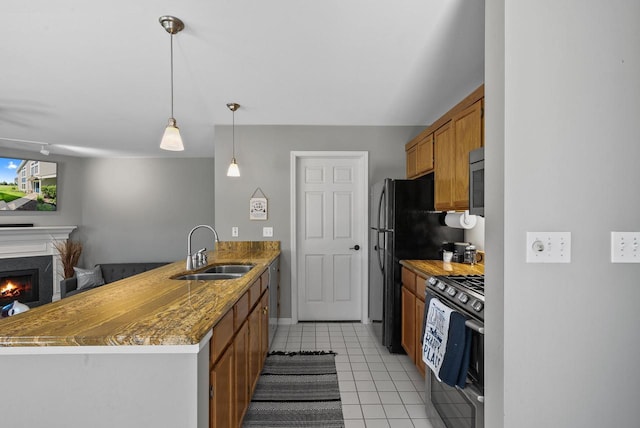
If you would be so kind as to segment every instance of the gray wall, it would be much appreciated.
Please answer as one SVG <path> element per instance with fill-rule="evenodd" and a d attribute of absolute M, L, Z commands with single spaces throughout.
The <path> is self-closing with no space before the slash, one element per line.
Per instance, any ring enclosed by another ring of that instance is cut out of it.
<path fill-rule="evenodd" d="M 101 159 L 52 156 L 44 158 L 33 153 L 3 150 L 2 155 L 57 161 L 59 166 L 59 210 L 54 213 L 35 213 L 27 215 L 13 212 L 0 213 L 0 223 L 32 223 L 36 226 L 65 225 L 77 225 L 78 229 L 70 236 L 83 242 L 83 253 L 79 264 L 86 267 L 101 263 L 130 261 L 134 262 L 175 261 L 186 257 L 186 238 L 190 229 L 197 224 L 214 224 L 214 163 L 212 158 L 195 159 L 183 158 L 115 158 Z M 213 237 L 204 231 L 194 234 L 194 248 L 213 248 Z"/>
<path fill-rule="evenodd" d="M 91 266 L 97 263 L 132 261 L 173 261 L 186 258 L 186 236 L 192 227 L 200 223 L 212 224 L 214 220 L 214 184 L 213 159 L 159 158 L 118 158 L 114 159 L 85 159 L 84 186 L 82 197 L 82 226 L 79 233 L 85 247 L 84 266 Z M 194 241 L 194 246 L 212 248 L 213 237 L 199 233 Z"/>
<path fill-rule="evenodd" d="M 281 266 L 281 316 L 288 319 L 291 315 L 290 252 L 290 151 L 315 151 L 336 150 L 369 152 L 369 181 L 373 183 L 386 177 L 405 178 L 405 164 L 404 145 L 419 132 L 419 128 L 409 127 L 338 127 L 316 126 L 236 126 L 236 156 L 241 172 L 240 178 L 228 178 L 226 173 L 231 157 L 231 126 L 220 126 L 216 127 L 215 180 L 216 205 L 215 210 L 216 228 L 223 240 L 280 240 L 282 249 Z M 250 221 L 248 209 L 251 196 L 259 186 L 268 198 L 268 221 Z M 266 225 L 274 228 L 274 238 L 262 238 L 262 229 Z M 231 226 L 239 226 L 239 238 L 231 238 Z"/>
<path fill-rule="evenodd" d="M 640 339 L 638 302 L 640 298 L 640 264 L 610 264 L 610 231 L 640 231 L 638 185 L 640 179 L 637 119 L 640 115 L 640 27 L 637 23 L 640 5 L 636 0 L 554 2 L 511 2 L 487 0 L 487 68 L 486 91 L 487 155 L 487 251 L 490 256 L 487 271 L 487 332 L 489 376 L 487 398 L 489 427 L 638 427 L 640 412 L 638 402 Z M 525 264 L 526 231 L 568 231 L 572 233 L 571 264 Z M 504 264 L 491 260 L 504 256 Z M 505 376 L 492 376 L 502 370 Z"/>

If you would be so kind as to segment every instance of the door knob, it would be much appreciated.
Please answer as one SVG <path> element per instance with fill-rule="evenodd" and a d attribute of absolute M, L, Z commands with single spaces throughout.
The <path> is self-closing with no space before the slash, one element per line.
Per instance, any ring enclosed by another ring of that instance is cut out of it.
<path fill-rule="evenodd" d="M 349 249 L 352 249 L 358 251 L 360 248 L 360 246 L 356 244 L 354 247 L 350 247 Z"/>

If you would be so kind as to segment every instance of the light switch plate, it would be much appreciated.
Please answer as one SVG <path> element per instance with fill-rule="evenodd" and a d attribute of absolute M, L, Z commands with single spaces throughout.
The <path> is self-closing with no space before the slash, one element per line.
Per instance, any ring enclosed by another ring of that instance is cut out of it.
<path fill-rule="evenodd" d="M 611 263 L 640 263 L 640 232 L 611 232 Z"/>
<path fill-rule="evenodd" d="M 526 263 L 571 263 L 571 232 L 527 232 L 526 247 Z"/>
<path fill-rule="evenodd" d="M 263 237 L 273 237 L 273 227 L 263 227 Z"/>

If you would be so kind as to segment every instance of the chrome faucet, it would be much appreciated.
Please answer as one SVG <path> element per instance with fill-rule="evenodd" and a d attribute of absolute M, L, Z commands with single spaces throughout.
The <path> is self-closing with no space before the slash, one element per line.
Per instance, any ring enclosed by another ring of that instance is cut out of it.
<path fill-rule="evenodd" d="M 219 242 L 219 238 L 217 233 L 214 228 L 208 225 L 198 225 L 191 230 L 188 235 L 188 246 L 187 250 L 188 252 L 186 262 L 186 270 L 193 270 L 206 265 L 207 261 L 206 248 L 202 248 L 196 253 L 192 255 L 192 236 L 195 230 L 202 228 L 206 228 L 212 231 L 215 237 L 215 243 Z"/>

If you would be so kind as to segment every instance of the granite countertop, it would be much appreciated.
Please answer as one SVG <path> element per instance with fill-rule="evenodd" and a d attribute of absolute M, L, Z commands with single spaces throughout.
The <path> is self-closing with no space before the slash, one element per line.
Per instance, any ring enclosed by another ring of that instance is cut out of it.
<path fill-rule="evenodd" d="M 473 265 L 451 262 L 444 262 L 441 260 L 401 260 L 400 264 L 420 275 L 425 277 L 439 275 L 484 275 L 484 264 L 479 264 Z"/>
<path fill-rule="evenodd" d="M 279 241 L 267 241 L 245 242 L 219 242 L 215 251 L 210 252 L 208 265 L 224 263 L 252 263 L 256 266 L 240 279 L 206 281 L 198 280 L 173 280 L 169 278 L 185 273 L 185 261 L 183 260 L 42 306 L 34 308 L 30 311 L 0 320 L 0 347 L 14 346 L 102 346 L 125 345 L 197 345 L 220 319 L 228 312 L 249 287 L 280 254 Z"/>

